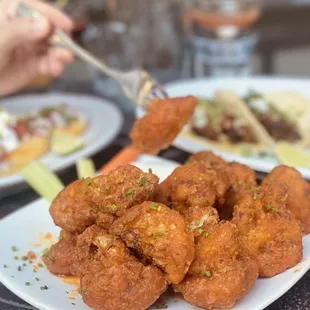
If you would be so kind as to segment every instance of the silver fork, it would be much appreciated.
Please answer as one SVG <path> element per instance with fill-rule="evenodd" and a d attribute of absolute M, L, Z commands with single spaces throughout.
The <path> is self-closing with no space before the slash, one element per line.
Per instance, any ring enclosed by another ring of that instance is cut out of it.
<path fill-rule="evenodd" d="M 149 101 L 156 98 L 160 99 L 167 98 L 168 96 L 164 89 L 160 85 L 149 73 L 143 70 L 135 70 L 124 72 L 110 68 L 105 63 L 94 56 L 72 40 L 65 32 L 56 27 L 54 33 L 50 39 L 50 43 L 55 46 L 61 46 L 67 49 L 84 61 L 93 66 L 98 70 L 117 81 L 121 87 L 124 93 L 127 97 L 138 105 L 144 108 Z M 40 12 L 25 3 L 20 3 L 16 10 L 16 15 L 22 17 L 28 17 L 41 18 L 43 17 Z"/>

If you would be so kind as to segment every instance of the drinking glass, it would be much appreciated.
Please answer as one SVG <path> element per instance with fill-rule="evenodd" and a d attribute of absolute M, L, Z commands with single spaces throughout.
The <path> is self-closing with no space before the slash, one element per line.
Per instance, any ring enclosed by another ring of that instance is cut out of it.
<path fill-rule="evenodd" d="M 254 0 L 190 0 L 186 2 L 184 13 L 184 27 L 186 32 L 185 49 L 185 54 L 183 72 L 193 76 L 203 76 L 207 75 L 216 76 L 246 75 L 251 73 L 251 56 L 253 55 L 258 39 L 258 35 L 251 30 L 251 26 L 258 20 L 261 14 L 260 9 Z"/>

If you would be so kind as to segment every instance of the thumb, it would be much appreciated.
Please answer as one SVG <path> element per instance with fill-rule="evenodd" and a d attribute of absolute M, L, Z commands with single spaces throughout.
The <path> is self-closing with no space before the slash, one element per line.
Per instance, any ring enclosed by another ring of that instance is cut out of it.
<path fill-rule="evenodd" d="M 36 42 L 44 39 L 48 37 L 51 32 L 51 26 L 47 20 L 43 18 L 37 18 L 39 19 L 34 18 L 28 19 L 30 18 L 17 18 L 19 19 L 14 19 L 10 21 L 7 25 L 3 27 L 2 32 L 2 46 L 9 50 L 11 50 L 18 46 L 31 42 Z"/>

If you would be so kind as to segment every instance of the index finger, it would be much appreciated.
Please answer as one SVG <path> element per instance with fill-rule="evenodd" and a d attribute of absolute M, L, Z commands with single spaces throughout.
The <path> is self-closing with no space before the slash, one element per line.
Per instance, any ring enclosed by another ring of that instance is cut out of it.
<path fill-rule="evenodd" d="M 64 30 L 68 32 L 72 31 L 73 27 L 73 23 L 71 19 L 65 14 L 63 13 L 59 10 L 48 4 L 35 0 L 24 0 L 25 3 L 27 3 L 32 6 L 45 16 L 53 25 Z"/>

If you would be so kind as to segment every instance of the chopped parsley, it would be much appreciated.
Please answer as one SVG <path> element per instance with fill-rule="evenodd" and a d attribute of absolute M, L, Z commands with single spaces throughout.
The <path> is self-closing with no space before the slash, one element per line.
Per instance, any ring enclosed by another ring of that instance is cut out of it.
<path fill-rule="evenodd" d="M 25 282 L 26 287 L 27 286 L 30 286 L 32 284 L 29 282 Z"/>
<path fill-rule="evenodd" d="M 28 257 L 27 256 L 23 256 L 22 259 L 23 261 L 27 261 L 28 259 Z"/>
<path fill-rule="evenodd" d="M 16 246 L 12 246 L 11 249 L 13 252 L 19 251 L 18 250 Z"/>
<path fill-rule="evenodd" d="M 201 222 L 200 221 L 196 221 L 195 223 L 194 221 L 194 225 L 198 227 L 199 225 L 200 227 Z"/>
<path fill-rule="evenodd" d="M 14 256 L 14 260 L 19 260 L 19 257 L 18 256 Z"/>
<path fill-rule="evenodd" d="M 18 266 L 18 271 L 22 271 L 22 267 L 20 266 Z"/>
<path fill-rule="evenodd" d="M 88 186 L 90 186 L 92 183 L 90 180 L 86 179 L 85 178 L 84 183 Z"/>
<path fill-rule="evenodd" d="M 80 291 L 81 295 L 83 295 L 88 292 L 87 291 L 86 289 L 81 289 Z"/>
<path fill-rule="evenodd" d="M 35 269 L 33 269 L 33 272 L 36 273 L 38 271 Z"/>
<path fill-rule="evenodd" d="M 4 268 L 8 268 L 8 267 L 5 263 L 3 266 Z"/>
<path fill-rule="evenodd" d="M 208 238 L 209 237 L 209 233 L 205 233 L 205 238 Z"/>
<path fill-rule="evenodd" d="M 271 210 L 272 206 L 271 208 L 271 205 L 267 204 L 269 205 L 265 205 L 265 209 L 267 210 Z"/>
<path fill-rule="evenodd" d="M 211 275 L 212 275 L 210 271 L 205 271 L 207 272 L 203 272 L 202 275 L 207 277 L 211 277 Z"/>
<path fill-rule="evenodd" d="M 157 306 L 156 304 L 156 309 L 168 309 L 168 306 L 165 304 L 158 304 Z"/>
<path fill-rule="evenodd" d="M 173 177 L 175 178 L 172 180 L 177 181 L 177 177 Z"/>
<path fill-rule="evenodd" d="M 239 186 L 240 185 L 244 184 L 244 181 L 238 181 Z"/>
<path fill-rule="evenodd" d="M 251 190 L 252 187 L 251 186 L 247 186 L 246 190 L 247 188 L 247 190 Z"/>
<path fill-rule="evenodd" d="M 87 195 L 86 194 L 89 192 L 85 189 L 83 189 L 83 194 Z"/>
<path fill-rule="evenodd" d="M 139 186 L 143 186 L 146 182 L 146 177 L 142 177 L 138 183 Z"/>
<path fill-rule="evenodd" d="M 152 169 L 150 167 L 148 170 L 149 173 L 153 173 Z"/>
<path fill-rule="evenodd" d="M 113 212 L 114 210 L 114 212 L 118 210 L 118 206 L 114 204 L 112 204 L 111 208 Z"/>
<path fill-rule="evenodd" d="M 274 208 L 272 208 L 271 211 L 273 213 L 275 213 L 277 210 Z"/>
<path fill-rule="evenodd" d="M 130 196 L 134 193 L 134 190 L 132 189 L 130 189 L 128 190 L 123 194 L 127 197 Z"/>
<path fill-rule="evenodd" d="M 75 303 L 73 302 L 70 304 L 75 305 Z"/>
<path fill-rule="evenodd" d="M 40 280 L 37 276 L 35 279 L 36 281 L 40 281 Z"/>
<path fill-rule="evenodd" d="M 260 190 L 259 186 L 257 189 L 256 187 L 256 191 L 259 192 Z"/>
<path fill-rule="evenodd" d="M 110 186 L 108 185 L 107 186 L 106 184 L 105 189 L 107 192 L 110 188 Z"/>
<path fill-rule="evenodd" d="M 160 206 L 156 203 L 152 203 L 150 207 L 151 209 L 157 211 L 158 210 Z"/>
<path fill-rule="evenodd" d="M 28 265 L 25 263 L 23 263 L 22 266 L 25 267 Z"/>
<path fill-rule="evenodd" d="M 40 289 L 43 290 L 48 290 L 48 288 L 45 284 L 44 286 L 41 286 Z"/>
<path fill-rule="evenodd" d="M 254 193 L 253 198 L 255 200 L 257 200 L 257 193 Z"/>
<path fill-rule="evenodd" d="M 45 266 L 41 263 L 38 263 L 38 266 L 42 268 Z"/>
<path fill-rule="evenodd" d="M 160 237 L 164 235 L 164 233 L 162 232 L 155 232 L 154 234 L 153 232 L 153 237 Z"/>
<path fill-rule="evenodd" d="M 203 233 L 203 229 L 199 229 L 198 232 L 199 234 Z"/>

